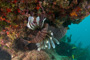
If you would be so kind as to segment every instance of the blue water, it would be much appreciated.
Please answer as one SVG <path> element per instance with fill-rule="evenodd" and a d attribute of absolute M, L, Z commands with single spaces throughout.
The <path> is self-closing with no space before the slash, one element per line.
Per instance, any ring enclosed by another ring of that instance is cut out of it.
<path fill-rule="evenodd" d="M 68 35 L 72 34 L 72 38 L 70 39 L 72 39 L 71 43 L 76 45 L 77 46 L 78 46 L 80 42 L 82 44 L 81 47 L 84 48 L 88 46 L 90 46 L 90 15 L 83 20 L 83 21 L 78 24 L 73 24 L 69 25 L 69 28 L 71 29 L 68 30 L 66 35 L 70 36 Z"/>

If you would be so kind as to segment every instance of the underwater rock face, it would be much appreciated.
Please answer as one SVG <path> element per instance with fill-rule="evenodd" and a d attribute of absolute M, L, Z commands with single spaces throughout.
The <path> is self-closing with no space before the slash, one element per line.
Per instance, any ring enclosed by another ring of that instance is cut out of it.
<path fill-rule="evenodd" d="M 7 51 L 1 50 L 0 51 L 0 60 L 11 60 L 11 56 Z M 0 47 L 0 49 L 1 49 L 1 48 Z"/>
<path fill-rule="evenodd" d="M 36 44 L 37 45 L 42 44 L 43 46 L 41 47 L 49 48 L 50 47 L 55 48 L 55 45 L 59 41 L 57 40 L 62 41 L 60 40 L 66 33 L 67 29 L 66 27 L 72 23 L 78 24 L 79 23 L 87 16 L 90 15 L 90 0 L 8 0 L 10 1 L 6 0 L 0 0 L 0 32 L 1 30 L 0 35 L 0 44 L 3 45 L 7 45 L 8 48 L 6 49 L 10 52 L 11 52 L 12 48 L 11 50 L 8 50 L 9 49 L 11 48 L 11 45 L 13 45 L 13 42 L 18 44 L 15 46 L 17 47 L 13 46 L 18 49 L 16 50 L 18 51 L 25 50 L 29 50 L 32 52 L 29 54 L 31 54 L 35 51 L 31 51 L 32 50 L 37 48 Z M 35 25 L 30 23 L 31 24 L 31 27 L 28 23 L 29 30 L 27 27 L 26 29 L 27 23 L 27 14 L 29 14 L 33 18 L 35 19 L 30 19 L 34 21 L 33 23 L 37 22 L 37 25 L 33 26 L 32 25 Z M 48 29 L 44 29 L 45 24 L 46 24 L 50 25 Z M 39 53 L 38 51 L 37 50 L 35 54 L 35 55 L 35 56 L 39 56 L 40 57 L 42 54 L 40 53 L 41 55 L 39 55 L 38 53 Z M 36 29 L 38 24 L 40 24 L 39 28 L 40 27 L 44 26 L 43 27 L 43 28 Z M 32 57 L 32 56 L 35 58 L 30 58 L 33 60 L 38 58 L 32 55 L 29 56 Z M 52 35 L 57 39 L 56 41 L 52 39 Z M 49 47 L 48 46 L 44 46 L 49 42 Z M 29 42 L 33 39 L 34 43 Z M 45 38 L 47 38 L 46 35 L 49 35 L 48 39 Z M 66 59 L 61 59 L 64 60 L 70 60 L 67 58 L 68 59 L 64 58 Z M 19 40 L 15 42 L 14 40 L 15 40 L 17 39 Z M 25 37 L 29 39 L 24 39 Z M 10 42 L 11 42 L 11 44 L 7 43 Z M 25 58 L 27 60 L 28 58 L 29 57 Z M 51 32 L 47 31 L 50 30 Z M 8 27 L 7 29 L 5 28 Z M 41 43 L 44 42 L 46 43 Z M 13 52 L 12 54 L 14 54 Z M 44 56 L 43 59 L 44 60 Z M 33 30 L 35 31 L 32 31 Z M 18 39 L 19 38 L 21 39 Z M 2 41 L 4 42 L 1 42 Z M 37 44 L 38 43 L 40 44 Z M 30 48 L 27 48 L 28 47 Z M 38 54 L 38 55 L 37 55 L 36 54 Z"/>
<path fill-rule="evenodd" d="M 50 58 L 48 54 L 43 51 L 32 50 L 32 52 L 31 50 L 23 60 L 50 60 Z"/>
<path fill-rule="evenodd" d="M 19 51 L 23 51 L 36 49 L 38 47 L 33 43 L 28 44 L 28 43 L 25 39 L 23 42 L 23 39 L 18 38 L 16 39 L 15 40 L 12 46 L 14 50 Z"/>

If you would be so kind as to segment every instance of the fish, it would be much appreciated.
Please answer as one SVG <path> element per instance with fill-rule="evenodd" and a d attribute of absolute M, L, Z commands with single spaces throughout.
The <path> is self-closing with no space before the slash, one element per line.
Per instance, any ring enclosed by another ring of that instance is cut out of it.
<path fill-rule="evenodd" d="M 72 47 L 72 49 L 75 49 L 77 47 Z"/>
<path fill-rule="evenodd" d="M 74 55 L 72 55 L 73 60 L 75 60 L 74 57 Z"/>

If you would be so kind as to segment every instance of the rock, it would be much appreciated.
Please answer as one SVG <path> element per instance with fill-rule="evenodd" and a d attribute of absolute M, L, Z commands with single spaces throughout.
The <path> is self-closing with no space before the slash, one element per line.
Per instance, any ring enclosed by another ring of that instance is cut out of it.
<path fill-rule="evenodd" d="M 32 50 L 32 52 L 31 50 L 23 60 L 50 60 L 50 58 L 48 54 L 46 52 L 42 51 Z"/>

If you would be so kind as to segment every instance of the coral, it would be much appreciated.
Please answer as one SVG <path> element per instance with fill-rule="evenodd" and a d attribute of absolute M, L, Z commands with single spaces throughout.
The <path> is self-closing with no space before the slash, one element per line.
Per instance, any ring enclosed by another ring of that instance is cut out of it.
<path fill-rule="evenodd" d="M 32 52 L 31 50 L 23 60 L 50 60 L 50 58 L 47 53 L 46 53 L 43 51 L 32 50 Z"/>
<path fill-rule="evenodd" d="M 0 0 L 0 45 L 3 49 L 7 50 L 6 49 L 10 52 L 12 50 L 13 51 L 14 51 L 12 47 L 17 48 L 16 50 L 18 51 L 23 50 L 31 50 L 39 48 L 38 50 L 46 48 L 50 49 L 55 48 L 55 46 L 61 42 L 63 40 L 60 40 L 65 34 L 67 30 L 68 25 L 70 25 L 72 23 L 78 24 L 79 23 L 87 16 L 90 15 L 90 1 L 88 0 L 8 0 L 10 1 L 4 0 Z M 16 52 L 12 53 L 13 54 Z M 11 50 L 9 50 L 10 48 Z"/>
<path fill-rule="evenodd" d="M 0 3 L 1 3 L 0 8 L 0 13 L 3 15 L 0 15 L 0 17 L 4 18 L 2 20 L 7 22 L 6 24 L 7 24 L 9 23 L 7 21 L 11 22 L 13 22 L 11 23 L 10 22 L 9 25 L 13 25 L 11 24 L 13 23 L 16 23 L 18 23 L 13 21 L 19 21 L 17 20 L 22 21 L 24 20 L 22 19 L 26 19 L 25 14 L 29 13 L 31 16 L 35 18 L 35 17 L 39 17 L 40 21 L 43 22 L 43 19 L 46 18 L 46 20 L 50 21 L 51 22 L 53 23 L 51 24 L 55 24 L 53 25 L 59 27 L 61 25 L 66 21 L 68 20 L 74 23 L 77 23 L 74 21 L 76 21 L 79 23 L 82 19 L 90 14 L 89 9 L 90 11 L 90 6 L 89 8 L 90 2 L 87 0 L 79 0 L 81 1 L 75 0 L 51 0 L 53 1 L 49 0 L 44 0 L 46 1 L 42 0 L 35 0 L 31 1 L 33 0 L 27 1 L 23 0 L 19 1 L 12 1 L 14 0 L 7 1 L 3 1 L 1 0 Z M 9 4 L 6 3 L 10 2 L 9 3 Z M 56 21 L 59 20 L 58 22 Z M 30 14 L 29 12 L 30 10 Z M 77 20 L 78 18 L 78 21 Z"/>

